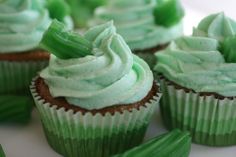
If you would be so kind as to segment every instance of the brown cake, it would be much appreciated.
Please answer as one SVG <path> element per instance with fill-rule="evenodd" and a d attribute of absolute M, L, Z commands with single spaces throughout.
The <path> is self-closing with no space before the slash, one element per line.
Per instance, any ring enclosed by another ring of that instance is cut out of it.
<path fill-rule="evenodd" d="M 21 53 L 1 53 L 0 56 L 0 61 L 20 61 L 18 62 L 23 61 L 33 61 L 31 60 L 36 61 L 45 60 L 49 60 L 49 54 L 43 50 L 31 50 L 33 51 L 29 51 Z"/>
<path fill-rule="evenodd" d="M 64 99 L 66 98 L 53 98 L 50 93 L 49 89 L 47 85 L 42 78 L 38 78 L 35 82 L 36 90 L 40 97 L 51 104 L 57 106 L 57 109 L 64 108 L 65 108 L 66 111 L 72 109 L 75 113 L 78 112 L 82 112 L 83 114 L 87 112 L 91 112 L 94 115 L 98 113 L 104 115 L 109 112 L 109 113 L 114 114 L 115 112 L 119 112 L 121 113 L 126 110 L 129 111 L 130 111 L 134 108 L 138 109 L 142 106 L 145 107 L 146 102 L 150 102 L 159 90 L 157 84 L 153 83 L 153 86 L 151 90 L 145 98 L 144 98 L 140 101 L 132 104 L 128 104 L 116 105 L 112 106 L 97 110 L 89 110 L 76 106 L 70 104 Z"/>

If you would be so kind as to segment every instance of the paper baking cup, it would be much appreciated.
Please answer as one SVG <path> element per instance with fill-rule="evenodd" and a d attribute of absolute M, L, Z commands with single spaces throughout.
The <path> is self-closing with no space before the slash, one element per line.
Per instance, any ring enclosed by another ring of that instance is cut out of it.
<path fill-rule="evenodd" d="M 38 71 L 39 71 L 48 65 L 48 61 L 24 61 L 20 62 L 12 61 L 0 61 L 0 94 L 18 94 L 29 93 L 29 91 L 28 89 L 33 77 L 35 77 Z"/>
<path fill-rule="evenodd" d="M 236 145 L 236 98 L 231 99 L 227 98 L 221 99 L 217 98 L 213 95 L 207 96 L 201 96 L 193 91 L 187 92 L 183 89 L 176 89 L 174 85 L 167 80 L 161 78 L 161 90 L 163 94 L 161 101 L 161 111 L 164 122 L 168 129 L 172 129 L 177 128 L 181 129 L 185 131 L 190 131 L 192 136 L 193 141 L 200 144 L 214 146 L 221 146 Z"/>
<path fill-rule="evenodd" d="M 158 104 L 160 97 L 159 93 L 149 102 L 148 102 L 143 106 L 138 109 L 135 108 L 129 111 L 122 112 L 124 113 L 116 112 L 114 114 L 108 113 L 104 115 L 98 113 L 94 115 L 92 113 L 88 112 L 84 114 L 81 112 L 77 112 L 75 113 L 71 110 L 65 110 L 64 108 L 60 108 L 47 102 L 37 94 L 34 83 L 34 80 L 31 88 L 31 92 L 35 101 L 37 107 L 40 114 L 46 137 L 51 147 L 57 152 L 67 157 L 108 157 L 114 154 L 120 153 L 137 145 L 141 143 L 145 134 L 146 130 L 154 111 Z"/>

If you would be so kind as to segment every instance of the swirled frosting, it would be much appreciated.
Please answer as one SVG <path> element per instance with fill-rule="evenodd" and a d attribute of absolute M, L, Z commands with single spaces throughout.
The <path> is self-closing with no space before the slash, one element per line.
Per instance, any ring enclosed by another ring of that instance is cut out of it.
<path fill-rule="evenodd" d="M 236 33 L 236 22 L 228 17 L 222 12 L 222 13 L 213 14 L 208 16 L 202 20 L 199 24 L 197 28 L 194 28 L 193 33 L 194 36 L 199 36 L 208 37 L 216 39 L 221 42 L 225 39 L 225 38 L 234 36 Z"/>
<path fill-rule="evenodd" d="M 181 21 L 175 25 L 171 27 L 165 27 L 155 24 L 153 12 L 156 4 L 156 0 L 111 0 L 113 1 L 108 1 L 106 6 L 100 7 L 95 10 L 95 15 L 94 19 L 90 22 L 90 25 L 95 25 L 98 23 L 103 23 L 106 21 L 113 20 L 117 28 L 118 33 L 119 33 L 123 36 L 125 40 L 132 50 L 140 50 L 149 48 L 154 47 L 158 45 L 165 44 L 178 37 L 182 35 L 183 28 Z"/>
<path fill-rule="evenodd" d="M 236 77 L 235 73 L 236 67 L 236 63 L 226 63 L 226 62 L 222 55 L 218 50 L 219 46 L 219 41 L 215 39 L 211 38 L 203 37 L 182 37 L 174 42 L 165 50 L 161 52 L 156 54 L 158 62 L 155 67 L 155 71 L 162 74 L 167 78 L 172 81 L 182 86 L 187 88 L 192 89 L 197 92 L 213 92 L 228 97 L 232 96 L 236 96 Z"/>
<path fill-rule="evenodd" d="M 50 23 L 50 21 L 47 10 L 43 8 L 42 3 L 40 3 L 36 0 L 4 0 L 0 2 L 0 53 L 13 53 L 31 50 L 37 47 L 41 39 L 43 33 L 47 28 Z"/>
<path fill-rule="evenodd" d="M 111 22 L 105 24 L 94 27 L 90 29 L 85 33 L 84 37 L 88 40 L 92 42 L 94 47 L 92 53 L 94 55 L 88 55 L 84 57 L 64 60 L 58 58 L 52 55 L 50 60 L 49 67 L 42 71 L 40 75 L 46 82 L 53 97 L 65 97 L 68 103 L 88 109 L 98 109 L 114 105 L 134 103 L 139 101 L 145 97 L 151 89 L 153 82 L 153 75 L 148 66 L 142 59 L 132 54 L 130 49 L 120 35 L 116 33 L 116 29 Z"/>

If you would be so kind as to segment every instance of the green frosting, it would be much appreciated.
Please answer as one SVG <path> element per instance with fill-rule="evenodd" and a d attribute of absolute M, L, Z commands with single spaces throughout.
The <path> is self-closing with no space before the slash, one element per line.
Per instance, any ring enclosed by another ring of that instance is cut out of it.
<path fill-rule="evenodd" d="M 92 55 L 88 55 L 84 57 L 63 60 L 51 55 L 49 66 L 39 74 L 43 78 L 44 78 L 49 87 L 49 89 L 53 97 L 65 97 L 68 102 L 86 109 L 98 109 L 114 105 L 134 103 L 144 98 L 151 89 L 153 82 L 153 75 L 147 64 L 141 59 L 131 53 L 131 51 L 120 35 L 116 33 L 116 29 L 111 22 L 94 27 L 90 29 L 85 33 L 84 38 L 92 42 L 93 46 Z"/>
<path fill-rule="evenodd" d="M 230 17 L 225 16 L 223 12 L 221 13 L 213 14 L 208 16 L 202 20 L 199 24 L 197 28 L 194 28 L 193 33 L 194 36 L 199 36 L 208 37 L 216 39 L 221 42 L 226 38 L 232 36 L 234 36 L 236 33 L 236 22 L 229 18 Z"/>
<path fill-rule="evenodd" d="M 0 2 L 0 53 L 6 53 L 27 51 L 33 49 L 37 47 L 41 39 L 43 33 L 47 28 L 50 22 L 47 10 L 43 8 L 42 3 L 37 0 L 4 0 Z"/>
<path fill-rule="evenodd" d="M 219 47 L 219 43 L 216 39 L 204 37 L 182 37 L 174 42 L 165 50 L 161 52 L 156 54 L 158 62 L 154 69 L 158 72 L 162 74 L 170 80 L 182 86 L 192 89 L 197 92 L 214 92 L 224 96 L 236 96 L 236 63 L 226 63 L 225 59 L 224 59 L 222 54 L 218 51 Z"/>
<path fill-rule="evenodd" d="M 182 35 L 183 28 L 182 27 L 182 21 L 181 21 L 174 25 L 170 27 L 166 27 L 159 25 L 155 24 L 154 10 L 157 3 L 156 0 L 113 0 L 107 2 L 109 3 L 105 6 L 97 8 L 95 12 L 94 19 L 90 23 L 91 25 L 95 25 L 98 23 L 104 23 L 105 21 L 114 20 L 114 22 L 117 27 L 117 31 L 123 36 L 125 40 L 132 50 L 140 50 L 150 48 L 159 45 L 167 43 L 176 38 Z"/>

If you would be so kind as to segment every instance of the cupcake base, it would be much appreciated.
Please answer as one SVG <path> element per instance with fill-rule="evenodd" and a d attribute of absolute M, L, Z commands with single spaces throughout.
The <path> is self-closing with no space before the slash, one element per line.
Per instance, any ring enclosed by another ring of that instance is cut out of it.
<path fill-rule="evenodd" d="M 154 47 L 146 49 L 140 50 L 134 50 L 133 52 L 143 59 L 147 62 L 151 69 L 153 69 L 153 68 L 156 63 L 156 57 L 154 55 L 156 52 L 162 50 L 166 48 L 169 44 L 161 44 L 163 45 L 158 45 Z"/>
<path fill-rule="evenodd" d="M 120 105 L 105 108 L 97 110 L 87 110 L 67 103 L 64 98 L 54 98 L 51 96 L 48 88 L 42 79 L 39 78 L 34 80 L 31 89 L 32 94 L 41 117 L 42 122 L 48 142 L 55 151 L 65 156 L 76 157 L 80 156 L 89 157 L 108 157 L 115 154 L 123 152 L 141 143 L 153 113 L 156 108 L 159 101 L 160 95 L 156 84 L 154 84 L 152 89 L 146 97 L 141 101 L 134 104 Z"/>
<path fill-rule="evenodd" d="M 236 145 L 236 98 L 228 98 L 217 95 L 213 93 L 198 93 L 175 84 L 163 77 L 160 77 L 161 87 L 163 94 L 161 102 L 161 111 L 164 122 L 167 128 L 171 130 L 175 128 L 178 128 L 184 131 L 190 131 L 192 138 L 193 142 L 200 144 L 212 146 L 223 146 Z"/>
<path fill-rule="evenodd" d="M 36 51 L 32 51 L 23 53 L 18 53 L 0 54 L 0 73 L 1 71 L 0 80 L 0 94 L 29 94 L 29 92 L 28 88 L 33 77 L 35 77 L 38 71 L 39 71 L 48 65 L 49 54 L 45 52 L 38 50 L 34 50 Z"/>
<path fill-rule="evenodd" d="M 144 126 L 139 129 L 136 129 L 129 132 L 122 132 L 118 133 L 108 136 L 86 139 L 79 139 L 63 138 L 49 131 L 44 127 L 45 134 L 48 142 L 50 146 L 60 154 L 67 157 L 77 157 L 78 155 L 82 157 L 107 157 L 111 155 L 112 154 L 122 153 L 124 151 L 136 146 L 142 142 L 142 138 L 139 137 L 144 137 L 147 127 L 148 126 Z"/>

